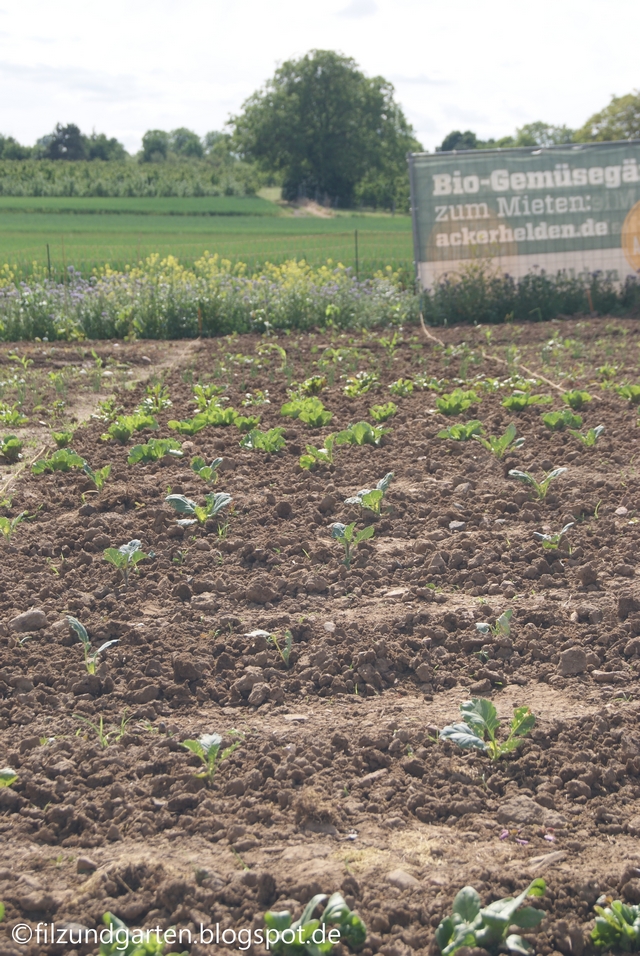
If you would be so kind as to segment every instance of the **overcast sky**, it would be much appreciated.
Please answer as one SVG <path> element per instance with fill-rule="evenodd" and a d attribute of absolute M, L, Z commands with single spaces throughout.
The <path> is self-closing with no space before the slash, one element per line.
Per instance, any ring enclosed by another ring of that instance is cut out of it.
<path fill-rule="evenodd" d="M 640 86 L 639 11 L 637 0 L 539 0 L 527 4 L 506 0 L 343 0 L 234 0 L 112 0 L 108 3 L 83 0 L 0 0 L 0 132 L 29 145 L 60 121 L 118 137 L 131 152 L 137 150 L 146 129 L 186 126 L 201 134 L 222 127 L 227 119 L 273 72 L 278 63 L 316 48 L 337 50 L 353 57 L 368 75 L 382 75 L 394 83 L 398 99 L 425 148 L 432 150 L 450 130 L 471 128 L 482 138 L 512 134 L 517 126 L 540 119 L 553 124 L 581 125 L 589 115 L 607 104 L 612 94 L 621 95 Z"/>

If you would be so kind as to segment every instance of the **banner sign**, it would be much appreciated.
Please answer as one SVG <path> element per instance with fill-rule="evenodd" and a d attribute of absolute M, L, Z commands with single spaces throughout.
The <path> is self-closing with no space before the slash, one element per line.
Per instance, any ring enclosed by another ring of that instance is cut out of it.
<path fill-rule="evenodd" d="M 565 146 L 461 151 L 409 154 L 415 258 L 418 275 L 423 288 L 429 287 L 441 276 L 455 272 L 473 260 L 487 260 L 501 272 L 517 277 L 539 269 L 554 275 L 561 271 L 574 275 L 601 271 L 617 282 L 640 272 L 640 141 Z"/>

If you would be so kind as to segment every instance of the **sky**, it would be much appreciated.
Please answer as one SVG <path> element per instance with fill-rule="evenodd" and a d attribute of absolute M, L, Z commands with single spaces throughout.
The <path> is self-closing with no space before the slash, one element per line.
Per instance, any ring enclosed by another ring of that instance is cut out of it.
<path fill-rule="evenodd" d="M 452 129 L 473 129 L 481 139 L 512 134 L 518 126 L 538 120 L 576 128 L 614 96 L 640 88 L 638 41 L 640 13 L 636 0 L 540 0 L 527 4 L 504 0 L 327 0 L 270 0 L 110 0 L 109 4 L 76 0 L 22 0 L 18 3 L 0 0 L 0 132 L 30 145 L 61 121 L 117 137 L 131 153 L 140 148 L 142 134 L 149 129 L 191 128 L 202 135 L 223 125 L 285 60 L 303 55 L 311 49 L 332 49 L 353 57 L 366 74 L 383 76 L 394 84 L 397 98 L 423 146 L 431 152 Z"/>

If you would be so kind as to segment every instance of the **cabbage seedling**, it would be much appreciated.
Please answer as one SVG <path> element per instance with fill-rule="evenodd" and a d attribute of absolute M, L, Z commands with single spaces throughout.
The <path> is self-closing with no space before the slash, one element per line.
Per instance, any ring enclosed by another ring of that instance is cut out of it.
<path fill-rule="evenodd" d="M 130 452 L 127 461 L 128 464 L 135 464 L 139 462 L 147 463 L 160 460 L 166 456 L 178 459 L 182 458 L 183 454 L 180 442 L 174 439 L 159 439 L 151 438 L 147 443 L 135 445 Z"/>
<path fill-rule="evenodd" d="M 414 384 L 412 380 L 400 378 L 388 386 L 390 391 L 394 396 L 403 397 L 408 397 L 413 392 Z"/>
<path fill-rule="evenodd" d="M 97 491 L 101 491 L 111 471 L 111 464 L 107 465 L 102 468 L 95 471 L 85 462 L 82 470 L 87 477 L 93 482 Z"/>
<path fill-rule="evenodd" d="M 564 402 L 568 405 L 575 411 L 580 411 L 584 405 L 592 401 L 592 397 L 588 392 L 579 390 L 565 392 L 562 397 Z"/>
<path fill-rule="evenodd" d="M 347 569 L 350 569 L 353 552 L 361 542 L 374 536 L 374 530 L 373 526 L 369 526 L 357 532 L 355 530 L 355 522 L 348 525 L 340 523 L 335 523 L 330 526 L 331 530 L 331 537 L 338 540 L 342 543 L 344 550 L 344 563 Z"/>
<path fill-rule="evenodd" d="M 379 515 L 381 511 L 381 504 L 385 494 L 394 476 L 393 471 L 386 474 L 383 478 L 379 480 L 374 489 L 361 489 L 356 495 L 345 500 L 345 504 L 356 504 Z"/>
<path fill-rule="evenodd" d="M 206 465 L 205 460 L 199 456 L 195 456 L 191 462 L 191 469 L 204 481 L 210 484 L 216 484 L 218 476 L 218 469 L 224 459 L 220 457 L 213 459 L 210 465 Z"/>
<path fill-rule="evenodd" d="M 23 442 L 14 435 L 9 435 L 0 440 L 0 453 L 7 461 L 12 463 L 16 462 L 22 457 L 21 454 L 23 446 Z"/>
<path fill-rule="evenodd" d="M 577 429 L 581 427 L 583 421 L 581 416 L 573 413 L 570 409 L 562 409 L 561 411 L 557 411 L 546 413 L 541 416 L 544 425 L 552 431 L 555 432 L 563 431 L 566 427 Z"/>
<path fill-rule="evenodd" d="M 347 444 L 379 446 L 384 435 L 390 433 L 392 429 L 386 429 L 381 427 L 371 426 L 368 422 L 361 421 L 336 434 L 334 442 L 338 445 Z"/>
<path fill-rule="evenodd" d="M 486 438 L 476 435 L 471 436 L 476 440 L 487 450 L 494 454 L 499 460 L 503 459 L 506 453 L 520 449 L 524 443 L 524 438 L 516 438 L 516 427 L 511 422 L 502 436 L 489 436 Z"/>
<path fill-rule="evenodd" d="M 532 405 L 545 404 L 551 403 L 552 400 L 550 396 L 538 395 L 518 390 L 515 390 L 512 395 L 507 397 L 501 404 L 504 407 L 512 411 L 519 412 Z"/>
<path fill-rule="evenodd" d="M 500 615 L 493 626 L 485 622 L 479 622 L 475 625 L 478 632 L 484 635 L 492 635 L 495 637 L 508 637 L 511 631 L 510 622 L 513 615 L 513 609 L 508 609 Z"/>
<path fill-rule="evenodd" d="M 333 464 L 333 450 L 335 438 L 333 434 L 326 437 L 324 441 L 324 448 L 318 449 L 311 445 L 306 445 L 306 454 L 302 455 L 299 460 L 300 467 L 305 470 L 309 470 L 317 464 Z"/>
<path fill-rule="evenodd" d="M 190 739 L 184 741 L 181 746 L 196 754 L 201 760 L 205 769 L 200 773 L 195 775 L 197 779 L 205 780 L 210 783 L 214 777 L 218 764 L 228 757 L 241 746 L 242 740 L 238 740 L 219 753 L 223 738 L 217 733 L 205 734 L 196 740 Z M 236 731 L 231 731 L 232 736 L 238 735 Z"/>
<path fill-rule="evenodd" d="M 379 381 L 375 373 L 363 371 L 358 373 L 354 376 L 347 379 L 347 383 L 343 390 L 344 394 L 350 398 L 356 398 L 367 393 L 373 388 L 379 386 Z"/>
<path fill-rule="evenodd" d="M 458 415 L 465 411 L 473 405 L 478 403 L 481 400 L 474 391 L 467 391 L 457 388 L 453 392 L 444 394 L 440 397 L 436 399 L 436 408 L 442 414 L 449 416 Z"/>
<path fill-rule="evenodd" d="M 480 896 L 472 886 L 465 886 L 455 897 L 451 915 L 442 920 L 436 929 L 435 938 L 442 956 L 451 956 L 462 947 L 482 948 L 495 956 L 506 948 L 507 952 L 526 955 L 534 953 L 532 948 L 520 935 L 508 933 L 511 925 L 527 931 L 536 928 L 545 917 L 545 912 L 529 906 L 521 908 L 527 897 L 542 897 L 547 887 L 543 879 L 539 878 L 532 881 L 526 889 L 516 897 L 505 897 L 482 909 Z"/>
<path fill-rule="evenodd" d="M 473 420 L 467 423 L 458 423 L 451 426 L 438 432 L 437 437 L 443 439 L 449 439 L 457 441 L 466 441 L 477 435 L 483 430 L 483 426 L 481 422 L 477 420 Z"/>
<path fill-rule="evenodd" d="M 463 749 L 476 749 L 488 753 L 492 760 L 497 760 L 502 756 L 515 750 L 523 741 L 535 724 L 535 717 L 527 706 L 514 708 L 514 716 L 509 726 L 509 734 L 505 742 L 496 741 L 496 735 L 500 722 L 495 708 L 491 701 L 481 698 L 475 698 L 460 705 L 463 723 L 446 726 L 439 733 L 440 740 L 449 740 Z"/>
<path fill-rule="evenodd" d="M 95 674 L 96 666 L 101 654 L 118 643 L 118 639 L 113 639 L 102 644 L 96 651 L 92 651 L 91 642 L 87 631 L 83 624 L 73 616 L 67 615 L 67 619 L 71 627 L 80 640 L 83 646 L 85 667 L 88 674 Z"/>
<path fill-rule="evenodd" d="M 619 900 L 613 900 L 605 895 L 599 898 L 594 908 L 597 914 L 595 921 L 595 926 L 591 934 L 591 939 L 598 949 L 628 952 L 640 952 L 640 905 L 627 905 Z"/>
<path fill-rule="evenodd" d="M 28 418 L 19 411 L 17 403 L 11 407 L 4 403 L 0 402 L 0 422 L 11 427 L 20 427 L 28 422 Z"/>
<path fill-rule="evenodd" d="M 0 515 L 0 532 L 8 542 L 10 539 L 15 529 L 28 515 L 27 511 L 23 511 L 12 519 Z"/>
<path fill-rule="evenodd" d="M 590 428 L 584 435 L 579 431 L 570 429 L 569 432 L 572 436 L 576 438 L 586 447 L 590 447 L 594 446 L 605 429 L 603 425 L 599 425 L 594 428 Z"/>
<path fill-rule="evenodd" d="M 327 381 L 326 377 L 318 375 L 309 378 L 302 382 L 298 387 L 298 391 L 302 394 L 308 396 L 317 396 L 326 387 Z"/>
<path fill-rule="evenodd" d="M 259 450 L 269 453 L 276 453 L 286 446 L 286 442 L 283 436 L 284 430 L 282 427 L 274 427 L 263 433 L 257 429 L 253 429 L 239 442 L 240 448 L 251 450 Z"/>
<path fill-rule="evenodd" d="M 51 434 L 58 449 L 60 449 L 68 447 L 73 439 L 73 431 L 65 431 L 63 432 L 52 432 Z"/>
<path fill-rule="evenodd" d="M 167 408 L 172 406 L 172 401 L 170 400 L 168 388 L 160 383 L 153 385 L 148 385 L 146 389 L 146 396 L 141 402 L 137 410 L 144 414 L 150 414 L 157 413 Z"/>
<path fill-rule="evenodd" d="M 616 390 L 620 396 L 627 399 L 634 406 L 640 405 L 640 385 L 631 384 L 619 387 Z"/>
<path fill-rule="evenodd" d="M 550 535 L 534 532 L 532 536 L 542 543 L 543 548 L 547 550 L 557 550 L 561 542 L 562 537 L 567 533 L 570 528 L 574 526 L 574 522 L 569 522 L 559 532 Z"/>
<path fill-rule="evenodd" d="M 293 642 L 293 636 L 290 630 L 286 630 L 283 644 L 281 645 L 276 634 L 270 634 L 267 639 L 268 643 L 275 647 L 285 666 L 288 670 Z"/>
<path fill-rule="evenodd" d="M 386 403 L 372 406 L 369 410 L 369 414 L 374 421 L 378 423 L 382 423 L 397 413 L 397 405 L 391 401 Z"/>
<path fill-rule="evenodd" d="M 84 459 L 75 452 L 69 449 L 59 449 L 51 454 L 48 458 L 35 462 L 32 466 L 32 473 L 36 475 L 44 473 L 46 471 L 54 472 L 58 471 L 63 472 L 68 472 L 73 468 L 83 468 L 86 463 Z"/>
<path fill-rule="evenodd" d="M 224 393 L 226 386 L 215 385 L 213 384 L 204 385 L 196 384 L 193 388 L 193 392 L 195 403 L 200 411 L 204 411 L 209 406 L 211 402 L 217 399 Z"/>
<path fill-rule="evenodd" d="M 515 478 L 531 488 L 536 497 L 542 501 L 546 498 L 551 482 L 568 470 L 563 467 L 554 469 L 544 476 L 543 481 L 539 482 L 529 473 L 513 469 L 508 472 L 509 476 Z"/>
<path fill-rule="evenodd" d="M 168 495 L 165 500 L 179 514 L 184 514 L 190 517 L 178 520 L 178 525 L 185 527 L 196 524 L 203 524 L 209 519 L 214 517 L 224 508 L 231 504 L 233 499 L 228 493 L 210 493 L 205 496 L 205 506 L 199 506 L 192 500 L 187 498 L 183 495 L 175 494 Z"/>
<path fill-rule="evenodd" d="M 136 568 L 137 564 L 149 556 L 141 550 L 141 540 L 134 539 L 118 548 L 107 548 L 103 553 L 105 560 L 114 565 L 120 573 L 124 581 L 125 589 L 128 585 L 129 574 L 131 570 Z"/>
<path fill-rule="evenodd" d="M 299 919 L 293 922 L 290 911 L 268 911 L 264 914 L 265 928 L 265 936 L 268 942 L 268 949 L 276 956 L 319 956 L 319 954 L 330 954 L 336 944 L 344 942 L 357 951 L 364 945 L 367 932 L 365 924 L 356 912 L 350 910 L 341 894 L 337 892 L 329 897 L 324 910 L 319 918 L 312 918 L 316 908 L 327 900 L 326 894 L 318 894 L 310 900 Z M 282 940 L 286 930 L 287 941 Z"/>
<path fill-rule="evenodd" d="M 15 771 L 9 767 L 0 768 L 0 788 L 10 786 L 17 781 L 18 777 Z"/>

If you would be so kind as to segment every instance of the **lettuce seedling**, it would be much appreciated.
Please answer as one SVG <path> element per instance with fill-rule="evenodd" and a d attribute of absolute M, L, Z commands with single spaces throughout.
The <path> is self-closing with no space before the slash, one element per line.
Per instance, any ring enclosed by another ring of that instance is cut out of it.
<path fill-rule="evenodd" d="M 265 932 L 269 950 L 276 956 L 321 956 L 321 954 L 330 954 L 338 943 L 346 943 L 352 948 L 358 951 L 364 944 L 367 933 L 366 926 L 356 912 L 350 910 L 341 894 L 337 892 L 329 896 L 325 909 L 319 918 L 312 918 L 316 908 L 328 898 L 325 894 L 318 894 L 310 900 L 299 919 L 293 922 L 290 911 L 268 911 L 264 914 Z M 286 930 L 286 941 L 281 939 Z"/>
<path fill-rule="evenodd" d="M 546 413 L 541 416 L 542 421 L 547 428 L 554 432 L 559 432 L 567 428 L 580 429 L 583 420 L 581 416 L 573 413 L 570 409 L 562 409 L 561 411 L 557 411 Z"/>
<path fill-rule="evenodd" d="M 331 420 L 334 414 L 324 409 L 322 401 L 314 397 L 306 398 L 301 398 L 293 397 L 290 401 L 284 404 L 281 409 L 281 415 L 297 419 L 313 427 L 325 427 Z"/>
<path fill-rule="evenodd" d="M 640 385 L 631 384 L 619 387 L 616 390 L 619 396 L 627 399 L 634 406 L 640 405 Z"/>
<path fill-rule="evenodd" d="M 220 457 L 213 459 L 210 465 L 206 465 L 205 460 L 199 456 L 195 456 L 191 462 L 191 469 L 204 481 L 210 484 L 216 484 L 218 477 L 218 469 L 224 459 Z"/>
<path fill-rule="evenodd" d="M 68 447 L 73 439 L 74 432 L 70 431 L 64 431 L 62 432 L 52 432 L 51 434 L 58 449 L 60 449 Z"/>
<path fill-rule="evenodd" d="M 367 393 L 373 388 L 377 387 L 380 383 L 375 373 L 362 371 L 354 376 L 347 378 L 347 383 L 343 390 L 344 394 L 349 398 L 356 398 Z"/>
<path fill-rule="evenodd" d="M 503 743 L 495 739 L 500 722 L 495 707 L 490 700 L 479 698 L 475 698 L 460 705 L 463 723 L 449 725 L 441 730 L 439 736 L 441 740 L 448 740 L 456 744 L 462 749 L 475 749 L 488 753 L 493 762 L 514 750 L 523 742 L 523 738 L 529 733 L 535 724 L 535 717 L 527 706 L 514 708 L 514 716 L 509 726 L 509 735 Z"/>
<path fill-rule="evenodd" d="M 369 413 L 375 422 L 382 423 L 395 415 L 397 411 L 397 405 L 391 401 L 386 403 L 372 406 L 369 410 Z"/>
<path fill-rule="evenodd" d="M 489 436 L 485 438 L 478 435 L 471 436 L 476 440 L 487 450 L 491 452 L 499 459 L 503 459 L 506 453 L 518 450 L 524 445 L 525 438 L 516 438 L 516 426 L 511 422 L 502 436 Z"/>
<path fill-rule="evenodd" d="M 0 422 L 11 427 L 20 427 L 28 422 L 28 418 L 20 412 L 17 403 L 10 407 L 5 403 L 0 402 Z"/>
<path fill-rule="evenodd" d="M 327 386 L 327 380 L 325 376 L 316 375 L 307 379 L 298 385 L 298 392 L 307 396 L 316 396 Z"/>
<path fill-rule="evenodd" d="M 6 540 L 10 540 L 11 537 L 16 527 L 24 520 L 28 517 L 28 512 L 23 511 L 12 519 L 0 515 L 0 531 Z"/>
<path fill-rule="evenodd" d="M 285 448 L 286 442 L 283 436 L 284 430 L 282 427 L 276 427 L 264 432 L 257 429 L 253 429 L 239 442 L 240 448 L 251 450 L 259 450 L 269 453 L 275 453 Z"/>
<path fill-rule="evenodd" d="M 160 935 L 138 928 L 129 929 L 124 922 L 108 911 L 102 917 L 103 923 L 111 930 L 110 941 L 101 942 L 98 956 L 163 956 L 166 944 Z M 188 952 L 184 951 L 180 954 L 174 953 L 172 948 L 171 956 L 189 956 Z"/>
<path fill-rule="evenodd" d="M 601 896 L 594 907 L 597 914 L 594 927 L 591 934 L 591 941 L 600 949 L 627 952 L 640 952 L 640 906 L 624 904 L 619 900 L 613 900 L 609 897 Z"/>
<path fill-rule="evenodd" d="M 8 462 L 13 463 L 18 461 L 22 456 L 21 454 L 23 446 L 23 442 L 14 435 L 8 435 L 0 440 L 0 453 Z"/>
<path fill-rule="evenodd" d="M 473 405 L 481 401 L 477 394 L 473 391 L 467 391 L 457 388 L 453 392 L 444 394 L 436 399 L 436 408 L 442 414 L 449 416 L 457 415 L 461 414 Z"/>
<path fill-rule="evenodd" d="M 519 390 L 515 390 L 512 395 L 507 397 L 501 404 L 504 407 L 512 411 L 519 412 L 532 405 L 547 404 L 552 401 L 550 396 L 532 394 Z"/>
<path fill-rule="evenodd" d="M 342 543 L 344 550 L 344 560 L 343 562 L 348 570 L 350 569 L 353 552 L 361 542 L 374 536 L 374 530 L 373 526 L 369 526 L 357 532 L 355 530 L 355 522 L 348 525 L 336 522 L 331 525 L 331 537 L 338 540 Z"/>
<path fill-rule="evenodd" d="M 104 643 L 95 651 L 92 650 L 91 643 L 87 630 L 82 623 L 73 616 L 67 615 L 67 619 L 70 625 L 80 640 L 83 646 L 85 667 L 88 674 L 95 674 L 96 666 L 101 654 L 118 643 L 118 639 L 113 639 Z"/>
<path fill-rule="evenodd" d="M 345 504 L 356 504 L 378 515 L 381 513 L 381 504 L 385 494 L 394 476 L 394 472 L 389 472 L 383 478 L 379 480 L 374 489 L 363 489 L 356 493 L 356 495 L 345 500 Z"/>
<path fill-rule="evenodd" d="M 435 932 L 436 942 L 443 956 L 451 956 L 462 947 L 483 948 L 493 955 L 505 950 L 509 952 L 529 956 L 534 950 L 520 935 L 508 933 L 512 925 L 527 930 L 535 929 L 545 917 L 545 912 L 529 906 L 521 908 L 527 897 L 543 897 L 546 887 L 545 881 L 539 878 L 532 881 L 526 889 L 516 897 L 507 897 L 494 902 L 482 909 L 480 896 L 472 886 L 466 886 L 456 895 L 452 908 L 452 914 L 441 921 Z"/>
<path fill-rule="evenodd" d="M 0 768 L 0 788 L 10 786 L 17 781 L 18 777 L 15 771 L 9 767 Z"/>
<path fill-rule="evenodd" d="M 102 468 L 95 471 L 85 462 L 82 470 L 87 477 L 93 482 L 97 491 L 101 491 L 111 471 L 111 464 L 107 465 Z"/>
<path fill-rule="evenodd" d="M 207 426 L 228 426 L 233 424 L 238 413 L 232 408 L 222 408 L 217 405 L 209 405 L 206 409 L 200 412 L 191 419 L 179 421 L 175 420 L 171 420 L 166 424 L 171 430 L 175 430 L 182 434 L 193 435 L 200 431 Z"/>
<path fill-rule="evenodd" d="M 570 429 L 569 432 L 572 436 L 576 438 L 586 447 L 591 447 L 596 444 L 600 436 L 605 430 L 603 425 L 600 425 L 595 428 L 590 428 L 584 435 L 579 431 Z"/>
<path fill-rule="evenodd" d="M 299 464 L 302 469 L 309 470 L 318 464 L 333 464 L 333 451 L 335 436 L 332 434 L 325 438 L 323 448 L 319 449 L 312 445 L 306 445 L 306 453 L 301 456 L 299 460 Z"/>
<path fill-rule="evenodd" d="M 437 437 L 441 439 L 448 439 L 458 441 L 466 441 L 476 436 L 483 430 L 483 426 L 481 422 L 476 419 L 466 423 L 458 423 L 441 430 L 437 433 Z"/>
<path fill-rule="evenodd" d="M 106 434 L 102 436 L 103 441 L 113 438 L 121 444 L 128 442 L 134 432 L 149 428 L 150 429 L 158 429 L 158 423 L 154 417 L 139 412 L 133 415 L 129 415 L 119 416 L 109 427 Z"/>
<path fill-rule="evenodd" d="M 168 388 L 160 383 L 146 386 L 146 396 L 141 402 L 137 410 L 143 414 L 154 414 L 172 406 L 172 401 L 170 400 Z"/>
<path fill-rule="evenodd" d="M 586 404 L 592 401 L 592 397 L 588 392 L 579 390 L 565 392 L 562 397 L 564 402 L 568 405 L 575 411 L 580 411 L 584 406 Z"/>
<path fill-rule="evenodd" d="M 533 533 L 533 537 L 541 542 L 545 550 L 558 550 L 562 537 L 567 533 L 570 528 L 574 526 L 574 522 L 569 522 L 560 531 L 554 534 L 544 534 L 536 532 Z"/>
<path fill-rule="evenodd" d="M 210 493 L 205 496 L 205 506 L 199 506 L 192 500 L 178 494 L 170 494 L 164 500 L 171 505 L 178 514 L 184 514 L 190 517 L 178 520 L 178 525 L 185 527 L 197 524 L 203 524 L 209 519 L 214 517 L 224 508 L 231 504 L 233 499 L 228 493 Z"/>
<path fill-rule="evenodd" d="M 234 424 L 243 435 L 255 428 L 260 424 L 261 418 L 259 415 L 248 416 L 242 415 L 236 415 L 234 419 Z"/>
<path fill-rule="evenodd" d="M 118 548 L 108 548 L 104 550 L 103 555 L 106 561 L 114 565 L 121 575 L 124 581 L 125 589 L 128 585 L 129 574 L 131 570 L 136 568 L 137 564 L 149 556 L 141 550 L 141 540 L 134 539 Z"/>
<path fill-rule="evenodd" d="M 513 609 L 508 609 L 500 615 L 493 626 L 485 622 L 477 622 L 475 626 L 477 631 L 483 635 L 487 635 L 491 634 L 495 637 L 509 637 L 511 632 L 510 623 L 513 613 Z"/>
<path fill-rule="evenodd" d="M 284 641 L 281 645 L 276 634 L 270 634 L 267 639 L 268 643 L 275 647 L 285 666 L 288 670 L 293 642 L 293 636 L 290 630 L 285 631 L 285 637 Z"/>
<path fill-rule="evenodd" d="M 135 445 L 131 450 L 127 459 L 127 464 L 135 464 L 141 462 L 146 463 L 160 460 L 166 456 L 178 459 L 182 458 L 183 454 L 180 442 L 174 439 L 159 439 L 151 438 L 147 443 Z"/>
<path fill-rule="evenodd" d="M 390 433 L 391 429 L 373 426 L 366 422 L 360 421 L 339 432 L 335 436 L 335 444 L 340 445 L 344 444 L 367 445 L 379 446 L 384 435 Z"/>
<path fill-rule="evenodd" d="M 408 397 L 413 392 L 414 384 L 412 379 L 400 378 L 388 386 L 391 393 L 396 396 L 401 397 Z"/>
<path fill-rule="evenodd" d="M 229 756 L 241 746 L 242 740 L 237 740 L 219 754 L 222 738 L 218 733 L 205 734 L 196 740 L 190 739 L 184 741 L 181 746 L 196 754 L 201 760 L 205 769 L 200 773 L 195 775 L 197 779 L 205 780 L 210 783 L 214 777 L 218 764 Z M 235 731 L 231 731 L 231 736 L 241 736 Z"/>
<path fill-rule="evenodd" d="M 68 472 L 73 468 L 83 468 L 87 462 L 75 452 L 69 449 L 59 449 L 51 454 L 48 458 L 35 462 L 32 466 L 32 473 L 36 475 L 44 473 L 45 471 L 54 472 L 58 471 L 63 472 Z"/>
<path fill-rule="evenodd" d="M 539 482 L 529 473 L 513 469 L 508 472 L 509 476 L 515 478 L 531 488 L 536 497 L 540 500 L 544 500 L 547 495 L 551 482 L 567 471 L 566 467 L 554 469 L 544 476 L 543 481 Z"/>

